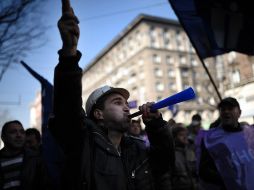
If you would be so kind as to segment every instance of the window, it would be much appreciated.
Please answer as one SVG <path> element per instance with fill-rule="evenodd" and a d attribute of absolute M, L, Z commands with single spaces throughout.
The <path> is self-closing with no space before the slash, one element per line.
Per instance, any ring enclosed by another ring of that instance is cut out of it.
<path fill-rule="evenodd" d="M 156 63 L 160 63 L 161 61 L 161 57 L 155 54 L 153 56 L 153 62 Z"/>
<path fill-rule="evenodd" d="M 144 60 L 143 59 L 139 59 L 138 61 L 138 65 L 143 65 L 144 64 Z"/>
<path fill-rule="evenodd" d="M 167 57 L 166 55 L 166 64 L 172 65 L 174 62 L 174 61 L 173 57 L 168 55 Z"/>
<path fill-rule="evenodd" d="M 197 100 L 199 104 L 203 104 L 203 98 L 202 97 L 198 97 L 198 100 Z"/>
<path fill-rule="evenodd" d="M 216 103 L 214 98 L 212 97 L 209 98 L 209 102 L 211 105 L 215 105 Z"/>
<path fill-rule="evenodd" d="M 149 32 L 151 33 L 149 33 L 151 37 L 155 37 L 156 35 L 156 31 L 154 27 L 152 26 L 151 25 L 150 30 Z"/>
<path fill-rule="evenodd" d="M 166 28 L 165 30 L 164 28 L 163 33 L 164 47 L 167 48 L 171 49 L 169 48 L 171 48 L 170 38 L 170 34 L 168 30 Z"/>
<path fill-rule="evenodd" d="M 175 72 L 171 69 L 169 69 L 168 72 L 168 76 L 171 77 L 175 77 Z"/>
<path fill-rule="evenodd" d="M 176 90 L 176 86 L 175 82 L 170 82 L 168 86 L 170 90 Z"/>
<path fill-rule="evenodd" d="M 182 55 L 179 56 L 180 64 L 186 64 L 186 57 Z"/>
<path fill-rule="evenodd" d="M 201 92 L 201 86 L 200 85 L 196 85 L 196 88 L 197 92 Z"/>
<path fill-rule="evenodd" d="M 131 75 L 131 77 L 135 77 L 136 75 L 136 73 L 134 71 Z"/>
<path fill-rule="evenodd" d="M 188 69 L 184 68 L 182 70 L 181 68 L 181 73 L 182 77 L 188 77 L 189 76 L 189 72 Z"/>
<path fill-rule="evenodd" d="M 182 44 L 182 39 L 180 31 L 176 31 L 176 44 L 178 48 L 181 48 Z"/>
<path fill-rule="evenodd" d="M 230 52 L 228 55 L 228 61 L 230 64 L 234 62 L 232 61 L 234 61 L 236 57 L 236 53 L 234 52 Z"/>
<path fill-rule="evenodd" d="M 233 70 L 232 80 L 233 78 L 233 83 L 239 83 L 240 81 L 240 71 L 239 70 L 235 70 L 234 72 Z"/>
<path fill-rule="evenodd" d="M 158 49 L 159 45 L 158 40 L 156 40 L 157 38 L 157 33 L 154 27 L 151 27 L 150 30 L 150 34 L 149 32 L 150 37 L 151 47 L 157 47 Z"/>
<path fill-rule="evenodd" d="M 197 60 L 192 57 L 191 58 L 191 65 L 195 67 L 199 65 L 198 64 Z"/>
<path fill-rule="evenodd" d="M 164 86 L 161 82 L 157 82 L 156 85 L 156 90 L 159 91 L 163 91 L 164 90 Z"/>
<path fill-rule="evenodd" d="M 155 76 L 160 77 L 164 76 L 163 75 L 163 71 L 161 69 L 157 68 L 156 67 L 154 71 L 155 75 Z"/>

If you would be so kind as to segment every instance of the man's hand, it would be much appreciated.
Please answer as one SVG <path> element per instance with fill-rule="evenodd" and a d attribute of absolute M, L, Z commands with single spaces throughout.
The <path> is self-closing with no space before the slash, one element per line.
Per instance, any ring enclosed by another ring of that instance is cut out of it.
<path fill-rule="evenodd" d="M 159 118 L 160 116 L 160 112 L 157 110 L 153 112 L 150 111 L 150 108 L 153 103 L 154 105 L 154 102 L 146 102 L 148 103 L 141 105 L 143 106 L 139 106 L 139 110 L 142 112 L 142 117 L 143 121 L 147 122 L 153 119 Z"/>
<path fill-rule="evenodd" d="M 68 0 L 62 0 L 62 16 L 58 22 L 58 26 L 61 36 L 63 44 L 62 49 L 64 57 L 65 56 L 72 56 L 76 55 L 78 42 L 79 37 L 80 33 L 78 25 L 79 23 L 78 19 L 75 15 L 73 10 L 70 5 L 70 1 Z"/>

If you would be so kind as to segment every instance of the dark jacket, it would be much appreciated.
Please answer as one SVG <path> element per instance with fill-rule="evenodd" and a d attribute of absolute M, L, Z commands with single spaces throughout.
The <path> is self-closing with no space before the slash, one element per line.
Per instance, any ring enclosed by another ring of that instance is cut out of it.
<path fill-rule="evenodd" d="M 30 150 L 24 150 L 24 154 L 21 175 L 21 189 L 24 190 L 48 190 L 52 189 L 52 184 L 49 178 L 46 166 L 43 161 L 40 155 L 36 152 L 34 152 Z M 2 189 L 3 181 L 3 174 L 0 166 L 0 189 Z M 0 158 L 2 158 L 2 151 L 0 151 Z"/>
<path fill-rule="evenodd" d="M 181 147 L 179 146 L 175 148 L 175 166 L 174 171 L 172 175 L 172 184 L 173 190 L 192 190 L 197 189 L 197 179 L 196 162 L 195 153 L 190 148 L 186 147 Z"/>
<path fill-rule="evenodd" d="M 78 66 L 78 62 L 81 55 L 79 52 L 77 57 L 62 57 L 60 52 L 60 62 L 55 69 L 54 88 L 54 117 L 50 122 L 50 128 L 52 133 L 64 150 L 65 156 L 65 171 L 63 175 L 64 183 L 62 189 L 77 190 L 82 190 L 86 189 L 93 190 L 132 190 L 137 189 L 148 190 L 168 188 L 171 166 L 174 159 L 173 142 L 169 129 L 165 121 L 160 118 L 146 123 L 146 131 L 152 146 L 149 150 L 140 145 L 137 139 L 127 137 L 123 137 L 121 143 L 121 153 L 117 152 L 107 137 L 106 132 L 85 117 L 82 107 L 81 90 L 81 83 L 82 71 Z"/>

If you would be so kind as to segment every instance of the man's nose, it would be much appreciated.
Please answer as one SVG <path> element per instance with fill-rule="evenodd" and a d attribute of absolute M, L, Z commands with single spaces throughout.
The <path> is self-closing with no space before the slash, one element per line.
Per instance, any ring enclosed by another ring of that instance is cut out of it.
<path fill-rule="evenodd" d="M 124 107 L 124 111 L 127 112 L 131 111 L 130 110 L 129 106 L 126 104 Z"/>
<path fill-rule="evenodd" d="M 19 131 L 15 134 L 19 137 L 22 137 L 23 136 L 23 132 L 19 132 Z"/>

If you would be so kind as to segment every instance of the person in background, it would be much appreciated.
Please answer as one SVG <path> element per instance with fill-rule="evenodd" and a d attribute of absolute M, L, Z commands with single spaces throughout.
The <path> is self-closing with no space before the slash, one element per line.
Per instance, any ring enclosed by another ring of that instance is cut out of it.
<path fill-rule="evenodd" d="M 202 119 L 200 115 L 199 114 L 195 114 L 192 116 L 192 120 L 191 123 L 187 128 L 189 132 L 188 137 L 188 139 L 191 145 L 194 145 L 195 144 L 196 136 L 197 136 L 200 129 L 202 129 Z"/>
<path fill-rule="evenodd" d="M 176 124 L 176 121 L 172 118 L 168 120 L 168 121 L 169 126 L 173 126 L 172 127 Z"/>
<path fill-rule="evenodd" d="M 26 147 L 31 149 L 35 151 L 39 151 L 40 153 L 41 149 L 41 135 L 39 131 L 35 128 L 28 128 L 28 130 L 27 128 L 25 132 L 26 134 L 26 138 L 25 145 Z"/>
<path fill-rule="evenodd" d="M 220 120 L 220 125 L 206 132 L 201 143 L 201 154 L 199 172 L 200 177 L 203 182 L 204 189 L 235 190 L 254 190 L 254 185 L 253 179 L 254 173 L 254 158 L 253 154 L 254 148 L 254 129 L 251 127 L 242 127 L 238 121 L 241 114 L 240 106 L 237 100 L 231 96 L 223 99 L 218 105 Z"/>
<path fill-rule="evenodd" d="M 180 125 L 173 127 L 173 130 L 172 130 L 175 143 L 175 164 L 174 171 L 172 174 L 172 189 L 175 190 L 193 190 L 198 189 L 197 183 L 198 177 L 197 179 L 196 166 L 196 161 L 195 154 L 191 148 L 189 148 L 189 142 L 187 137 L 188 135 L 188 130 L 184 127 Z"/>
<path fill-rule="evenodd" d="M 131 121 L 131 125 L 130 126 L 127 134 L 131 137 L 138 139 L 139 139 L 144 143 L 146 147 L 149 147 L 150 144 L 146 133 L 143 129 L 142 131 L 141 120 L 140 118 L 136 120 L 132 119 Z"/>
<path fill-rule="evenodd" d="M 40 156 L 37 152 L 34 152 L 25 148 L 25 131 L 20 121 L 15 120 L 4 123 L 2 130 L 1 137 L 4 143 L 4 147 L 0 151 L 0 189 L 7 190 L 48 190 L 52 188 L 51 183 L 49 179 L 46 167 Z"/>

